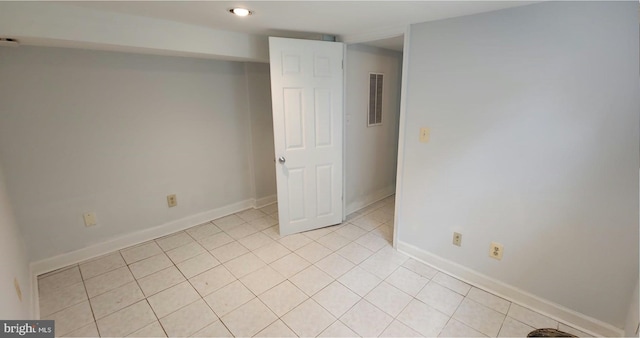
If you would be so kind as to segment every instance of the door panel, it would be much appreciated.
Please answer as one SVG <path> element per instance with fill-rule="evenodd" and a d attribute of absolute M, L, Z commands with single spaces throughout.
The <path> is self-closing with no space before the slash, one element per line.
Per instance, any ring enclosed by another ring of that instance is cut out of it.
<path fill-rule="evenodd" d="M 343 176 L 342 161 L 343 72 L 342 68 L 343 50 L 343 43 L 277 38 L 269 38 L 275 150 L 277 158 L 276 163 L 276 173 L 278 192 L 280 234 L 284 235 L 341 223 L 343 214 L 342 193 Z"/>
<path fill-rule="evenodd" d="M 317 202 L 317 216 L 327 216 L 332 214 L 332 202 L 331 204 L 332 192 L 333 181 L 332 172 L 333 170 L 332 165 L 328 164 L 329 165 L 320 165 L 316 167 L 316 181 L 317 183 L 316 188 Z"/>
<path fill-rule="evenodd" d="M 315 89 L 314 97 L 315 111 L 315 126 L 316 134 L 315 141 L 316 147 L 325 146 L 330 146 L 332 142 L 332 126 L 331 103 L 331 91 L 325 88 Z"/>
<path fill-rule="evenodd" d="M 289 169 L 288 172 L 288 183 L 287 181 L 289 200 L 289 204 L 288 208 L 290 220 L 292 222 L 304 221 L 306 215 L 305 208 L 306 210 L 305 199 L 306 194 L 305 191 L 305 168 Z"/>
<path fill-rule="evenodd" d="M 283 88 L 284 117 L 285 121 L 286 139 L 286 146 L 287 150 L 304 148 L 304 129 L 305 131 L 302 103 L 302 96 L 303 90 L 299 88 Z"/>

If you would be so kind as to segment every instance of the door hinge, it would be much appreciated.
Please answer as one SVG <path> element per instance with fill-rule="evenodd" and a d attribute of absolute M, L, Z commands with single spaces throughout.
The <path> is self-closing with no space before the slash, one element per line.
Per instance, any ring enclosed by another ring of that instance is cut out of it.
<path fill-rule="evenodd" d="M 342 69 L 344 69 L 344 60 L 342 60 Z"/>

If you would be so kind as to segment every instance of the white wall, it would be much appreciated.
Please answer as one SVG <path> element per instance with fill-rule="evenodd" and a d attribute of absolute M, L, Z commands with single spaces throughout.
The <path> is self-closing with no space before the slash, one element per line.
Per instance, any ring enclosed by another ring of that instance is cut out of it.
<path fill-rule="evenodd" d="M 0 162 L 4 167 L 8 190 L 17 220 L 29 245 L 30 258 L 34 261 L 79 249 L 117 237 L 252 198 L 250 169 L 251 151 L 251 130 L 247 105 L 247 92 L 244 64 L 234 62 L 51 48 L 21 47 L 0 50 Z M 99 225 L 91 228 L 83 227 L 82 212 L 96 211 Z M 178 207 L 169 209 L 166 203 L 166 194 L 177 193 Z"/>
<path fill-rule="evenodd" d="M 397 161 L 399 102 L 402 57 L 401 53 L 379 48 L 356 44 L 347 46 L 346 75 L 346 150 L 345 163 L 346 175 L 345 180 L 347 213 L 352 212 L 394 192 Z M 383 91 L 383 124 L 379 126 L 367 127 L 367 122 L 369 91 L 369 76 L 371 72 L 384 74 Z"/>
<path fill-rule="evenodd" d="M 6 189 L 3 174 L 0 166 L 0 272 L 0 300 L 0 318 L 5 320 L 16 319 L 31 319 L 32 315 L 30 310 L 31 306 L 31 278 L 29 270 L 29 262 L 24 241 L 14 217 Z M 14 285 L 14 279 L 17 279 L 22 293 L 22 299 L 19 298 Z"/>
<path fill-rule="evenodd" d="M 276 194 L 276 185 L 274 137 L 270 86 L 270 73 L 269 64 L 257 63 L 245 63 L 245 67 L 247 83 L 249 111 L 251 118 L 253 166 L 252 166 L 255 185 L 255 195 L 257 200 L 268 202 L 274 198 Z"/>
<path fill-rule="evenodd" d="M 621 328 L 624 324 L 629 300 L 638 279 L 638 134 L 640 108 L 638 94 L 638 4 L 633 2 L 550 2 L 517 8 L 411 26 L 408 74 L 406 124 L 399 202 L 398 229 L 399 240 L 535 295 Z M 504 244 L 504 258 L 499 262 L 488 257 L 489 244 L 493 241 Z M 427 144 L 418 143 L 419 126 L 431 127 L 431 141 Z M 452 231 L 463 233 L 462 247 L 451 246 Z"/>

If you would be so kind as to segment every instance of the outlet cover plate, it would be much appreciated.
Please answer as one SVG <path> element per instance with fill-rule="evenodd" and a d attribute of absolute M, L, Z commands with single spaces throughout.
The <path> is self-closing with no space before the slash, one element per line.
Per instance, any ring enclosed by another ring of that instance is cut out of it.
<path fill-rule="evenodd" d="M 494 242 L 492 242 L 490 246 L 489 255 L 490 257 L 495 259 L 497 260 L 501 260 L 503 256 L 503 250 L 504 252 L 503 246 L 502 244 Z"/>
<path fill-rule="evenodd" d="M 173 207 L 177 206 L 177 198 L 176 194 L 171 194 L 167 196 L 167 201 L 168 207 Z"/>
<path fill-rule="evenodd" d="M 462 234 L 457 232 L 454 232 L 453 235 L 453 242 L 452 240 L 453 245 L 460 246 L 461 246 L 461 242 Z"/>

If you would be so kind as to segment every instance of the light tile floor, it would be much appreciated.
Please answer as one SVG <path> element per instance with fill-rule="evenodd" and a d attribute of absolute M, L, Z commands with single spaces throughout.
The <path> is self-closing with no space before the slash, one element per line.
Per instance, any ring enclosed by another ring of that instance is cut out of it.
<path fill-rule="evenodd" d="M 397 252 L 392 247 L 394 200 L 392 196 L 350 215 L 344 224 L 284 237 L 279 236 L 277 228 L 277 205 L 271 205 L 257 210 L 251 209 L 190 228 L 180 232 L 39 276 L 40 318 L 56 320 L 57 336 L 94 337 L 100 336 L 171 337 L 255 336 L 270 337 L 303 336 L 403 336 L 445 336 L 452 337 L 495 336 L 524 337 L 536 327 L 554 327 L 582 336 L 586 334 L 535 312 L 474 287 Z"/>

